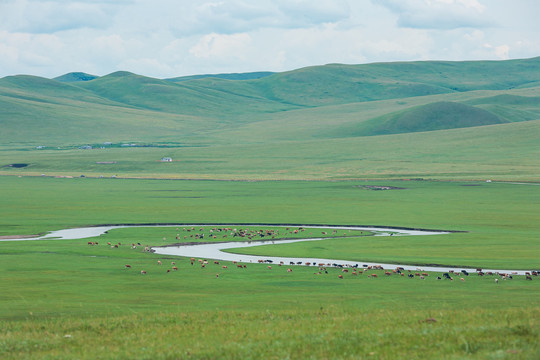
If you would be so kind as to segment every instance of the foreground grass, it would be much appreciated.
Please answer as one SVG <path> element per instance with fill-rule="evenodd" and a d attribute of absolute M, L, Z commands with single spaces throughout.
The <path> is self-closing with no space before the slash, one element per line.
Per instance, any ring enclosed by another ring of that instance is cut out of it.
<path fill-rule="evenodd" d="M 399 310 L 351 311 L 330 305 L 311 311 L 297 309 L 258 311 L 210 311 L 139 314 L 84 318 L 30 319 L 18 322 L 0 322 L 0 356 L 4 359 L 34 358 L 53 359 L 101 359 L 124 358 L 153 359 L 261 359 L 360 359 L 364 358 L 387 359 L 403 358 L 414 359 L 436 358 L 441 359 L 532 359 L 540 356 L 538 344 L 540 310 L 507 309 L 498 311 L 476 307 L 456 310 Z"/>

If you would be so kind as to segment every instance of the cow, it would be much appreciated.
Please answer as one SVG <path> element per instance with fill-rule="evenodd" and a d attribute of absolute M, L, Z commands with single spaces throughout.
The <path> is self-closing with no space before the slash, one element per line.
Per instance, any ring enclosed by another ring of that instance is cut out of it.
<path fill-rule="evenodd" d="M 126 269 L 131 269 L 131 265 L 127 264 L 125 266 Z"/>
<path fill-rule="evenodd" d="M 148 274 L 147 273 L 145 270 L 141 270 L 141 274 L 144 275 Z"/>

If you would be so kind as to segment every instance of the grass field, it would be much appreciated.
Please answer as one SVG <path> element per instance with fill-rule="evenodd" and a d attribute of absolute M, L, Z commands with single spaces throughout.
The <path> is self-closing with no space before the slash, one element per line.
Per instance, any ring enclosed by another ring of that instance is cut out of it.
<path fill-rule="evenodd" d="M 378 278 L 349 274 L 338 280 L 340 269 L 328 269 L 328 274 L 316 275 L 313 267 L 297 266 L 289 274 L 284 267 L 249 264 L 244 270 L 227 263 L 191 266 L 189 259 L 165 257 L 130 248 L 132 243 L 151 246 L 182 241 L 188 233 L 171 227 L 117 229 L 96 239 L 100 245 L 90 246 L 88 240 L 0 242 L 1 307 L 0 314 L 0 357 L 5 358 L 238 358 L 396 358 L 484 358 L 532 359 L 538 357 L 539 311 L 537 300 L 540 289 L 538 280 L 527 281 L 521 276 L 495 284 L 493 277 L 468 276 L 465 281 L 438 281 L 434 273 L 424 280 L 385 275 L 377 269 Z M 248 182 L 99 179 L 81 178 L 73 179 L 0 177 L 3 205 L 0 216 L 2 235 L 31 234 L 62 228 L 96 224 L 129 223 L 313 223 L 397 226 L 467 231 L 447 235 L 385 238 L 359 237 L 250 249 L 260 254 L 303 255 L 378 261 L 391 260 L 422 264 L 430 263 L 536 269 L 540 267 L 537 241 L 539 186 L 475 182 L 383 181 L 304 182 Z M 368 186 L 395 186 L 402 190 L 373 190 Z M 179 270 L 166 273 L 174 260 Z M 123 244 L 113 249 L 105 243 Z"/>

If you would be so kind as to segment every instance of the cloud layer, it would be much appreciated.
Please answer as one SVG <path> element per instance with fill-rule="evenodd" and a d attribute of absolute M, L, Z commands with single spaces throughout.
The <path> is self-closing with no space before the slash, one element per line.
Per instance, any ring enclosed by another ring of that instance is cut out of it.
<path fill-rule="evenodd" d="M 540 3 L 536 0 L 351 0 L 257 0 L 122 0 L 113 2 L 102 0 L 1 0 L 0 5 L 0 77 L 23 73 L 51 77 L 72 71 L 81 71 L 102 75 L 121 69 L 160 78 L 203 73 L 241 72 L 265 70 L 282 71 L 317 64 L 440 59 L 452 60 L 524 58 L 540 55 L 540 27 L 535 17 L 540 11 Z"/>

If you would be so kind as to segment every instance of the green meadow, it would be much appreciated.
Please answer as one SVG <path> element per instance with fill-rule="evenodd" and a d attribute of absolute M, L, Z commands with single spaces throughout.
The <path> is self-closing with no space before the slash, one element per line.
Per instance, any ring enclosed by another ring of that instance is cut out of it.
<path fill-rule="evenodd" d="M 93 239 L 1 242 L 0 269 L 2 274 L 0 351 L 3 358 L 107 358 L 111 357 L 160 358 L 323 358 L 396 357 L 425 358 L 425 354 L 441 358 L 533 358 L 539 353 L 536 339 L 539 333 L 537 297 L 540 289 L 537 279 L 526 281 L 522 275 L 495 283 L 493 276 L 469 276 L 463 281 L 436 280 L 437 272 L 423 280 L 394 275 L 386 277 L 380 269 L 355 276 L 330 267 L 319 275 L 317 267 L 295 266 L 290 274 L 286 266 L 250 264 L 244 269 L 227 262 L 191 265 L 190 260 L 143 252 L 144 247 L 191 241 L 194 232 L 207 234 L 205 241 L 224 241 L 208 237 L 211 226 L 196 227 L 191 233 L 179 226 L 117 229 Z M 97 224 L 172 223 L 218 223 L 239 228 L 280 230 L 278 238 L 298 236 L 273 223 L 395 226 L 465 231 L 446 235 L 394 237 L 378 237 L 345 231 L 322 241 L 241 249 L 245 253 L 288 256 L 313 256 L 362 261 L 393 261 L 414 264 L 436 264 L 537 270 L 540 249 L 534 239 L 538 231 L 540 189 L 536 185 L 475 182 L 396 181 L 287 181 L 263 182 L 16 177 L 0 177 L 3 203 L 1 221 L 4 235 L 40 233 L 56 229 Z M 304 234 L 320 234 L 323 230 L 306 228 Z M 388 186 L 400 189 L 374 191 L 372 187 Z M 179 271 L 166 272 L 171 269 L 174 261 Z M 267 226 L 250 226 L 260 222 Z"/>
<path fill-rule="evenodd" d="M 340 269 L 251 263 L 242 268 L 231 262 L 164 256 L 143 250 L 148 247 L 187 242 L 244 240 L 218 227 L 270 231 L 275 239 L 321 236 L 324 240 L 227 250 L 263 256 L 305 257 L 429 266 L 540 271 L 540 100 L 540 58 L 520 60 L 469 62 L 422 62 L 316 66 L 283 73 L 260 73 L 156 79 L 121 71 L 100 77 L 74 72 L 52 80 L 21 74 L 0 79 L 0 239 L 33 236 L 60 229 L 111 224 L 159 224 L 163 226 L 114 229 L 96 238 L 73 240 L 0 241 L 0 359 L 536 359 L 540 358 L 539 277 L 505 279 L 498 275 L 454 274 L 452 280 L 438 280 L 439 273 L 410 277 L 378 270 L 344 272 Z M 313 228 L 309 225 L 352 225 L 447 230 L 449 234 L 426 236 L 375 236 L 367 232 Z"/>

